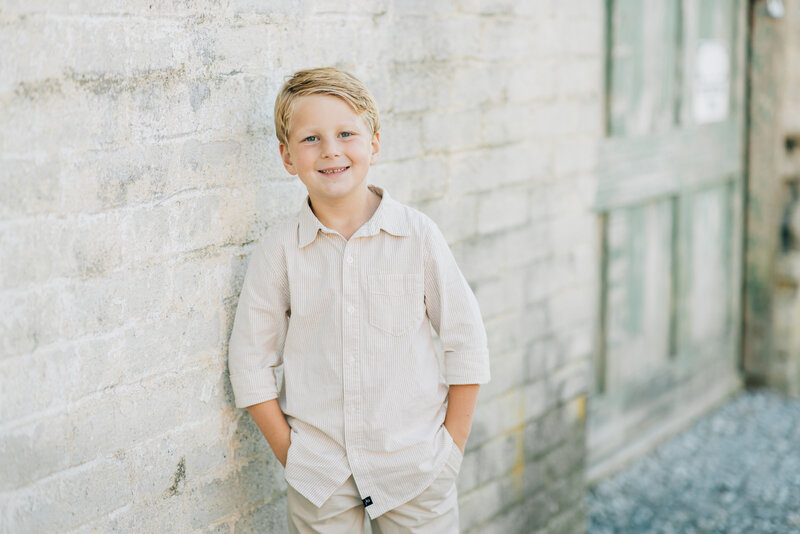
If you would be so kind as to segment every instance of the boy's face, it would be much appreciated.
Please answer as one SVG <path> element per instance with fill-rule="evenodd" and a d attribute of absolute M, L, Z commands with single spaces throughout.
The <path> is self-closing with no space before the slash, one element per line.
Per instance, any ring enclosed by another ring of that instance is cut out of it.
<path fill-rule="evenodd" d="M 280 152 L 285 168 L 291 175 L 297 175 L 307 188 L 311 201 L 336 202 L 357 198 L 366 188 L 366 176 L 370 166 L 375 162 L 380 147 L 379 134 L 373 135 L 362 117 L 356 113 L 350 105 L 338 97 L 322 94 L 314 94 L 298 98 L 294 104 L 287 145 L 280 144 Z"/>

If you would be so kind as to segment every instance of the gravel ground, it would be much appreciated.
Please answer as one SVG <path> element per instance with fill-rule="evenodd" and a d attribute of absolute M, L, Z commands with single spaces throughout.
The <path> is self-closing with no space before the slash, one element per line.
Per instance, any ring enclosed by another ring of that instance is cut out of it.
<path fill-rule="evenodd" d="M 758 533 L 800 534 L 800 400 L 787 398 L 766 390 L 740 393 L 720 409 L 705 417 L 640 460 L 591 489 L 587 494 L 588 534 L 695 533 L 753 534 Z"/>

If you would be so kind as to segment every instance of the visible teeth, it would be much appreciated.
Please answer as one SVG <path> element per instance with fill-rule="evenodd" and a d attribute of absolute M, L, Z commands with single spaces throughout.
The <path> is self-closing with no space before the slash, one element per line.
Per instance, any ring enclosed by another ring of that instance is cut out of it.
<path fill-rule="evenodd" d="M 342 168 L 323 170 L 319 171 L 321 172 L 326 173 L 335 173 L 344 171 L 348 167 L 342 167 Z"/>

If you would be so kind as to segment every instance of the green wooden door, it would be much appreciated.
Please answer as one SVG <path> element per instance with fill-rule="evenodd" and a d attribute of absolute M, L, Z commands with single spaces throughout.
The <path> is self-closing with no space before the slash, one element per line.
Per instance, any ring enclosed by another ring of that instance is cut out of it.
<path fill-rule="evenodd" d="M 600 284 L 594 389 L 589 404 L 588 432 L 589 480 L 599 479 L 708 410 L 740 385 L 738 366 L 739 345 L 744 128 L 744 67 L 746 27 L 745 0 L 613 0 L 607 2 L 606 139 L 602 142 L 596 205 L 600 235 Z"/>

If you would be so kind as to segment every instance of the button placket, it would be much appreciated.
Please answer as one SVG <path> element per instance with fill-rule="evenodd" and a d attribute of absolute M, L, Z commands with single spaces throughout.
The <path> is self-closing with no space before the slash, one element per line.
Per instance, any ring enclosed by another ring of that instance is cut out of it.
<path fill-rule="evenodd" d="M 357 483 L 362 478 L 354 466 L 359 465 L 358 458 L 362 440 L 360 424 L 361 392 L 360 370 L 357 364 L 357 354 L 359 347 L 359 289 L 357 264 L 355 260 L 355 251 L 357 240 L 352 239 L 345 244 L 343 253 L 342 274 L 343 306 L 342 328 L 343 384 L 345 421 L 344 425 L 346 450 Z"/>

